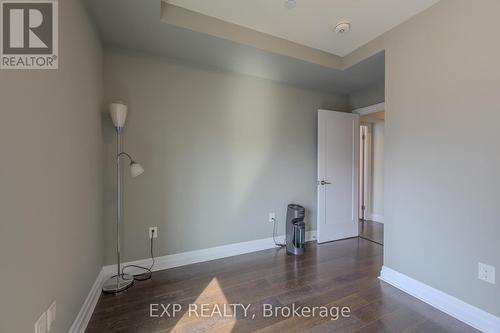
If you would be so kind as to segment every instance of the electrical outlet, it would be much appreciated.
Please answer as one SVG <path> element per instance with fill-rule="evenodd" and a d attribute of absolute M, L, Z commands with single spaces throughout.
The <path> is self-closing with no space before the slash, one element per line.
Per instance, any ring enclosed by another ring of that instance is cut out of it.
<path fill-rule="evenodd" d="M 269 213 L 269 221 L 270 223 L 274 223 L 275 219 L 275 214 L 276 213 L 273 212 Z"/>
<path fill-rule="evenodd" d="M 34 326 L 34 332 L 37 333 L 47 333 L 47 317 L 46 312 L 44 312 L 35 323 Z"/>
<path fill-rule="evenodd" d="M 47 332 L 50 332 L 51 329 L 53 324 L 56 319 L 56 301 L 54 301 L 49 307 L 47 311 Z"/>
<path fill-rule="evenodd" d="M 478 266 L 478 278 L 481 280 L 488 282 L 488 283 L 495 284 L 495 267 L 483 263 L 479 263 Z"/>
<path fill-rule="evenodd" d="M 152 238 L 158 238 L 158 227 L 156 226 L 154 227 L 150 227 L 149 230 L 149 236 L 150 240 Z"/>

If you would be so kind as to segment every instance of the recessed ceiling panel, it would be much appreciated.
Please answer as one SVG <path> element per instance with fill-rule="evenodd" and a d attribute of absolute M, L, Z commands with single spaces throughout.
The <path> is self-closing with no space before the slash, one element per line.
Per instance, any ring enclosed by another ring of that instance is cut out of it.
<path fill-rule="evenodd" d="M 278 37 L 340 56 L 344 56 L 408 19 L 438 2 L 438 0 L 295 0 L 296 6 L 288 9 L 284 0 L 168 0 L 167 2 L 177 6 L 225 21 Z M 352 24 L 350 32 L 341 35 L 334 33 L 337 22 L 347 20 Z"/>

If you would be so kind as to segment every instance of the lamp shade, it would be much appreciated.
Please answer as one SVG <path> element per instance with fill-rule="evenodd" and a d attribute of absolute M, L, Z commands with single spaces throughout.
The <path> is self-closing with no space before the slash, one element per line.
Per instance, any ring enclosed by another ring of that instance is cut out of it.
<path fill-rule="evenodd" d="M 120 128 L 124 127 L 127 115 L 127 111 L 128 109 L 127 105 L 126 105 L 121 102 L 117 102 L 110 104 L 110 115 L 112 119 L 113 123 L 115 127 Z"/>
<path fill-rule="evenodd" d="M 130 169 L 131 175 L 132 177 L 136 177 L 144 173 L 145 170 L 144 169 L 139 163 L 133 162 L 130 165 Z"/>

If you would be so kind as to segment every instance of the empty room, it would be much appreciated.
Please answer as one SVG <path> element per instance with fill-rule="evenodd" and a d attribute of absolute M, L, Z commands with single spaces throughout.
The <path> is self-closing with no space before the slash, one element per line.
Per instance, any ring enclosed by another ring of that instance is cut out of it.
<path fill-rule="evenodd" d="M 0 0 L 0 333 L 68 333 L 269 332 L 500 333 L 500 290 L 495 270 L 500 266 L 500 177 L 496 174 L 500 168 L 500 0 Z"/>

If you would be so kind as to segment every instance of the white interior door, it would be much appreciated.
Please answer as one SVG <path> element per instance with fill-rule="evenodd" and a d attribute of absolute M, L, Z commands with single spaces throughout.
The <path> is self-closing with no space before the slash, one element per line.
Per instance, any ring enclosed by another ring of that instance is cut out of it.
<path fill-rule="evenodd" d="M 331 241 L 358 236 L 358 189 L 359 147 L 359 115 L 325 110 L 318 110 L 318 215 L 317 228 L 318 234 L 317 238 L 319 243 Z"/>

